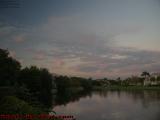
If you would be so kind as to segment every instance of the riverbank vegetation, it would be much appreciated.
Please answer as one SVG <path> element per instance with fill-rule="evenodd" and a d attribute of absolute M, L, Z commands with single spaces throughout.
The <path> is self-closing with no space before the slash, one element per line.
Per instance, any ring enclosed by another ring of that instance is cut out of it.
<path fill-rule="evenodd" d="M 59 75 L 55 75 L 51 74 L 48 70 L 44 68 L 40 68 L 33 66 L 22 68 L 20 62 L 10 56 L 8 50 L 0 49 L 0 97 L 1 95 L 0 102 L 1 104 L 0 109 L 0 113 L 7 114 L 32 114 L 48 113 L 52 108 L 52 106 L 57 104 L 61 105 L 65 105 L 68 101 L 75 101 L 81 97 L 91 94 L 91 91 L 104 89 L 105 90 L 160 90 L 160 76 L 152 76 L 147 72 L 143 72 L 141 77 L 134 76 L 127 78 L 123 80 L 119 78 L 115 80 L 107 79 L 108 78 L 101 79 L 97 79 L 77 77 L 71 77 Z"/>

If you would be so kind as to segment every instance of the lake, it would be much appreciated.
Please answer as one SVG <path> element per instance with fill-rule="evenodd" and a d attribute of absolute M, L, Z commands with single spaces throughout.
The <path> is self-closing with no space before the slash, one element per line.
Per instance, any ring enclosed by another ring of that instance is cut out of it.
<path fill-rule="evenodd" d="M 70 101 L 64 105 L 57 105 L 52 109 L 55 111 L 60 115 L 71 115 L 75 116 L 77 120 L 160 120 L 160 91 L 98 91 L 96 92 L 92 92 L 92 93 L 88 95 L 82 96 L 74 101 Z"/>

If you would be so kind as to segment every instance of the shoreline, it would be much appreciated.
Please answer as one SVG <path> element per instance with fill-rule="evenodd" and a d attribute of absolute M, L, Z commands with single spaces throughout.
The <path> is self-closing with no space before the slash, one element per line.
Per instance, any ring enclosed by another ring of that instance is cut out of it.
<path fill-rule="evenodd" d="M 108 86 L 106 87 L 93 87 L 93 90 L 160 90 L 160 86 Z"/>

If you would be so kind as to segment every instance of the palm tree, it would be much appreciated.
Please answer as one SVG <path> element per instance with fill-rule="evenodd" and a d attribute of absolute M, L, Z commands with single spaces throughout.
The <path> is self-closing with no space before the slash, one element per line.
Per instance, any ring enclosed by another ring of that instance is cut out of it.
<path fill-rule="evenodd" d="M 142 72 L 141 76 L 144 76 L 145 80 L 144 78 L 143 84 L 144 86 L 150 83 L 147 82 L 149 82 L 149 78 L 146 78 L 150 76 L 149 72 L 145 71 L 143 72 Z"/>
<path fill-rule="evenodd" d="M 145 71 L 141 73 L 141 76 L 144 76 L 146 78 L 148 76 L 150 76 L 150 73 L 146 71 Z"/>

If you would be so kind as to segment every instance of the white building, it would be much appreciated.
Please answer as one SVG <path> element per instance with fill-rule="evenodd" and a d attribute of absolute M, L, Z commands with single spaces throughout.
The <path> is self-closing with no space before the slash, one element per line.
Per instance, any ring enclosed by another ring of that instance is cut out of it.
<path fill-rule="evenodd" d="M 152 72 L 151 77 L 154 77 L 157 81 L 158 76 L 160 76 L 160 73 L 153 73 Z"/>
<path fill-rule="evenodd" d="M 144 82 L 144 86 L 149 85 L 155 85 L 160 84 L 160 80 L 159 82 L 157 78 L 160 76 L 160 73 L 153 73 L 149 76 L 145 77 Z"/>

